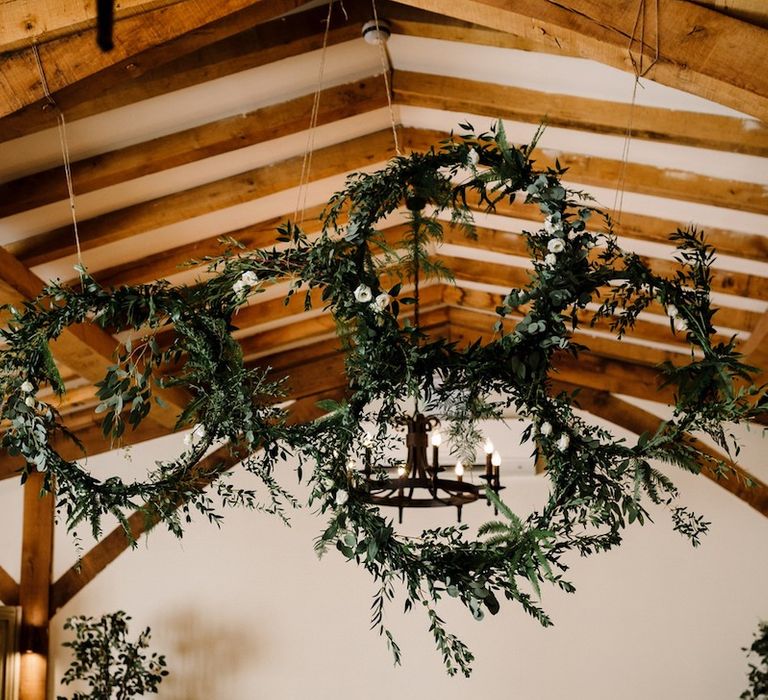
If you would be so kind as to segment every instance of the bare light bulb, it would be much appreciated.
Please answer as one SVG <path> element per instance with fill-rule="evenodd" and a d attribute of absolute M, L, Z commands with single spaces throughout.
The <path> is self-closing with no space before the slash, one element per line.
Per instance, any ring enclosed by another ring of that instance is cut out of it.
<path fill-rule="evenodd" d="M 486 438 L 486 440 L 484 444 L 484 450 L 486 454 L 492 454 L 494 451 L 494 446 L 492 442 L 489 438 Z"/>
<path fill-rule="evenodd" d="M 442 442 L 442 434 L 438 431 L 434 431 L 431 436 L 431 443 L 433 447 L 439 447 Z"/>
<path fill-rule="evenodd" d="M 400 465 L 397 469 L 397 474 L 400 478 L 406 474 L 406 468 L 404 465 Z"/>
<path fill-rule="evenodd" d="M 465 471 L 463 463 L 459 460 L 456 464 L 455 469 L 455 474 L 460 477 L 464 475 L 464 471 Z"/>
<path fill-rule="evenodd" d="M 501 463 L 501 457 L 499 452 L 494 450 L 491 461 L 493 466 L 495 467 L 499 467 Z"/>

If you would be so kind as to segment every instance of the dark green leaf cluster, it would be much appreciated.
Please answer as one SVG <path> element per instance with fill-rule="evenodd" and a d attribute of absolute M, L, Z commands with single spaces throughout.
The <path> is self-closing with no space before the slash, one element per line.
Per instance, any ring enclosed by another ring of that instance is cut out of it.
<path fill-rule="evenodd" d="M 741 700 L 760 700 L 768 696 L 768 623 L 760 622 L 755 638 L 749 648 L 744 649 L 750 658 L 754 659 L 754 663 L 750 660 L 748 677 L 750 687 L 739 696 Z"/>
<path fill-rule="evenodd" d="M 134 697 L 157 693 L 160 683 L 168 674 L 165 657 L 154 652 L 149 654 L 150 628 L 146 628 L 134 642 L 128 639 L 128 623 L 132 618 L 121 611 L 97 618 L 87 617 L 69 617 L 64 624 L 64 629 L 74 632 L 75 638 L 71 641 L 64 642 L 63 646 L 71 649 L 74 657 L 61 682 L 66 685 L 81 681 L 88 685 L 89 692 L 78 691 L 72 695 L 71 700 L 128 700 Z M 58 696 L 58 700 L 67 700 L 62 696 Z"/>

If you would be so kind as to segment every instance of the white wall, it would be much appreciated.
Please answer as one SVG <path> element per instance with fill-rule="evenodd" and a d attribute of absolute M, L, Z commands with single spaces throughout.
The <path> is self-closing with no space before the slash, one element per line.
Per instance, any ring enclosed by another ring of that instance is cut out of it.
<path fill-rule="evenodd" d="M 141 624 L 152 626 L 154 647 L 167 655 L 171 673 L 158 697 L 169 700 L 334 698 L 409 699 L 429 694 L 446 700 L 467 698 L 467 693 L 524 700 L 636 700 L 733 699 L 744 689 L 747 665 L 741 648 L 749 642 L 760 617 L 768 619 L 768 520 L 708 480 L 678 473 L 676 477 L 686 502 L 713 522 L 711 533 L 696 550 L 672 531 L 666 515 L 660 512 L 657 524 L 631 530 L 622 549 L 573 563 L 572 578 L 579 590 L 572 597 L 545 589 L 543 602 L 557 624 L 547 631 L 513 605 L 504 606 L 499 616 L 476 623 L 465 610 L 446 605 L 444 611 L 453 628 L 476 652 L 475 672 L 470 680 L 446 678 L 419 610 L 404 618 L 394 605 L 388 618 L 405 652 L 404 667 L 394 669 L 383 641 L 367 628 L 372 585 L 365 574 L 333 552 L 318 562 L 311 544 L 322 523 L 306 510 L 296 513 L 291 530 L 266 516 L 250 512 L 229 512 L 221 531 L 200 521 L 192 525 L 181 543 L 159 529 L 136 550 L 125 553 L 60 612 L 53 621 L 53 645 L 62 640 L 61 625 L 69 614 L 96 615 L 122 608 L 133 616 L 135 633 Z M 0 483 L 0 562 L 17 576 L 21 511 L 20 489 L 13 481 Z M 546 482 L 542 478 L 523 476 L 510 480 L 506 498 L 520 512 L 529 510 L 545 500 Z M 751 433 L 742 463 L 766 477 L 759 434 Z M 57 536 L 56 576 L 67 568 L 75 556 L 71 541 L 60 531 Z M 174 448 L 171 438 L 133 451 L 133 466 Z M 489 511 L 479 504 L 465 512 L 474 525 Z M 57 650 L 54 674 L 59 679 L 69 660 Z M 407 526 L 415 529 L 424 513 L 407 512 Z M 92 460 L 93 469 L 103 469 L 105 460 Z"/>

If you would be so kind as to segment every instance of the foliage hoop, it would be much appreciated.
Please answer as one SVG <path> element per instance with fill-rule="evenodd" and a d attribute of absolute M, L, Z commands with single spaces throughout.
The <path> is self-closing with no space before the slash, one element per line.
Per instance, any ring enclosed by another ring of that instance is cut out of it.
<path fill-rule="evenodd" d="M 544 580 L 572 592 L 564 556 L 574 550 L 583 556 L 619 545 L 625 526 L 649 518 L 641 496 L 669 507 L 675 529 L 696 543 L 709 524 L 683 507 L 672 505 L 678 494 L 671 480 L 649 463 L 655 459 L 694 472 L 727 468 L 702 450 L 690 434 L 700 430 L 729 452 L 724 422 L 745 420 L 764 410 L 755 405 L 756 388 L 736 389 L 734 380 L 750 379 L 750 368 L 740 362 L 733 343 L 713 344 L 710 268 L 715 252 L 695 230 L 673 233 L 682 270 L 672 279 L 657 276 L 637 255 L 618 248 L 610 218 L 591 205 L 587 194 L 566 189 L 560 181 L 564 168 L 536 169 L 530 155 L 536 142 L 518 149 L 508 144 L 500 122 L 491 133 L 473 135 L 471 126 L 428 152 L 396 157 L 375 174 L 353 174 L 325 208 L 321 238 L 311 242 L 296 225 L 285 224 L 279 237 L 291 247 L 245 255 L 224 265 L 264 276 L 294 278 L 291 294 L 317 287 L 343 333 L 349 398 L 307 429 L 301 451 L 315 463 L 312 498 L 331 519 L 316 545 L 320 553 L 332 544 L 347 558 L 365 567 L 381 587 L 374 600 L 372 624 L 387 638 L 397 661 L 400 651 L 382 621 L 385 601 L 394 598 L 396 581 L 404 584 L 407 611 L 416 603 L 425 605 L 434 637 L 449 673 L 469 673 L 472 654 L 459 639 L 446 632 L 433 606 L 445 594 L 458 598 L 478 618 L 499 611 L 498 594 L 518 602 L 544 625 L 552 623 L 537 601 Z M 357 467 L 372 454 L 380 458 L 391 427 L 409 396 L 420 406 L 448 415 L 455 452 L 467 463 L 474 461 L 478 419 L 497 416 L 510 405 L 531 423 L 524 436 L 545 459 L 553 490 L 544 508 L 522 520 L 488 488 L 485 493 L 505 518 L 481 526 L 478 539 L 467 539 L 465 526 L 426 531 L 418 538 L 401 537 L 374 505 Z M 580 325 L 606 318 L 619 338 L 631 330 L 639 314 L 655 303 L 663 305 L 674 333 L 684 333 L 693 350 L 690 363 L 662 368 L 678 394 L 673 418 L 630 445 L 587 423 L 573 412 L 575 394 L 551 392 L 553 360 L 561 352 L 577 357 L 584 348 L 572 335 Z M 533 266 L 528 286 L 511 290 L 497 310 L 494 341 L 461 348 L 441 337 L 433 338 L 403 312 L 418 299 L 402 290 L 408 278 L 418 287 L 419 274 L 450 278 L 450 271 L 430 257 L 430 245 L 443 239 L 445 225 L 459 226 L 473 238 L 473 208 L 492 212 L 498 203 L 519 199 L 537 206 L 546 218 L 542 229 L 524 233 Z M 404 237 L 393 244 L 384 222 L 404 205 L 407 210 Z M 523 315 L 512 331 L 504 331 L 504 318 L 513 312 Z M 592 216 L 600 220 L 600 233 L 586 229 Z"/>
<path fill-rule="evenodd" d="M 535 142 L 521 149 L 508 145 L 501 123 L 489 134 L 464 133 L 425 153 L 396 157 L 380 172 L 352 175 L 324 212 L 322 235 L 312 241 L 293 223 L 280 228 L 278 239 L 288 246 L 209 259 L 212 275 L 195 287 L 173 287 L 165 283 L 105 291 L 84 273 L 79 291 L 56 284 L 18 313 L 2 336 L 8 345 L 0 362 L 1 418 L 10 421 L 2 445 L 27 459 L 26 474 L 34 467 L 44 469 L 72 526 L 86 517 L 97 530 L 101 514 L 143 503 L 179 533 L 181 525 L 172 507 L 185 499 L 213 519 L 213 506 L 190 482 L 192 466 L 215 441 L 226 441 L 238 457 L 264 447 L 262 455 L 245 463 L 266 482 L 272 496 L 271 509 L 279 512 L 287 496 L 272 478 L 274 463 L 290 449 L 314 463 L 311 499 L 331 519 L 316 544 L 320 553 L 330 545 L 368 570 L 378 584 L 372 622 L 388 638 L 397 660 L 400 651 L 383 622 L 383 607 L 404 583 L 406 609 L 422 603 L 449 673 L 469 673 L 472 655 L 462 642 L 446 631 L 434 605 L 445 595 L 456 597 L 478 618 L 499 611 L 499 595 L 518 602 L 544 625 L 552 623 L 537 601 L 542 581 L 573 591 L 564 576 L 570 551 L 586 555 L 618 545 L 626 525 L 649 517 L 642 496 L 670 507 L 675 528 L 696 543 L 708 523 L 673 503 L 678 493 L 670 480 L 650 464 L 656 459 L 694 472 L 726 468 L 701 450 L 690 433 L 702 431 L 728 452 L 730 441 L 722 424 L 749 419 L 764 410 L 753 387 L 736 389 L 734 381 L 751 377 L 731 343 L 713 344 L 710 268 L 715 253 L 695 230 L 674 233 L 681 270 L 672 280 L 656 275 L 637 255 L 619 249 L 608 217 L 594 207 L 585 194 L 564 188 L 560 165 L 540 171 L 530 157 Z M 546 461 L 553 490 L 545 507 L 522 520 L 489 489 L 487 495 L 504 517 L 481 526 L 477 539 L 470 539 L 464 526 L 427 530 L 418 538 L 403 538 L 369 500 L 356 466 L 370 450 L 378 464 L 389 441 L 388 429 L 408 399 L 447 416 L 454 450 L 468 462 L 473 461 L 478 419 L 497 416 L 510 406 L 531 422 L 525 436 Z M 125 484 L 116 477 L 101 482 L 56 452 L 51 438 L 65 429 L 55 408 L 34 398 L 42 384 L 64 389 L 47 347 L 68 325 L 90 321 L 108 329 L 140 331 L 141 362 L 128 344 L 99 387 L 106 435 L 119 436 L 126 410 L 130 424 L 138 423 L 150 410 L 152 369 L 185 366 L 163 385 L 186 389 L 192 396 L 178 423 L 202 425 L 189 450 L 173 462 L 161 464 L 145 483 Z M 684 333 L 695 353 L 688 364 L 664 369 L 678 393 L 673 418 L 630 445 L 588 424 L 573 412 L 575 395 L 552 392 L 553 361 L 560 352 L 577 357 L 584 347 L 574 340 L 574 331 L 585 322 L 607 319 L 620 338 L 652 303 L 664 305 L 673 332 Z M 434 338 L 406 312 L 419 297 L 404 286 L 422 275 L 450 277 L 450 272 L 429 254 L 449 222 L 473 237 L 472 207 L 487 210 L 518 198 L 539 207 L 546 219 L 542 229 L 523 233 L 532 260 L 530 283 L 511 290 L 497 310 L 494 340 L 461 348 L 441 337 Z M 280 390 L 264 373 L 247 369 L 232 333 L 232 315 L 262 283 L 287 278 L 293 281 L 288 296 L 319 288 L 344 340 L 348 400 L 330 405 L 326 418 L 289 430 L 274 402 Z M 393 241 L 383 223 L 405 203 L 407 211 L 402 241 Z M 255 494 L 219 486 L 224 505 L 254 502 Z M 173 341 L 158 344 L 153 334 L 172 325 Z M 504 319 L 514 312 L 522 316 L 513 329 L 505 330 Z M 587 230 L 592 216 L 602 223 Z M 372 422 L 374 439 L 365 430 Z"/>
<path fill-rule="evenodd" d="M 7 346 L 0 357 L 0 419 L 8 422 L 1 444 L 10 454 L 24 457 L 23 482 L 32 469 L 45 473 L 43 490 L 56 492 L 57 511 L 63 514 L 70 529 L 87 520 L 95 534 L 100 532 L 102 515 L 113 514 L 127 528 L 125 512 L 141 506 L 149 517 L 159 517 L 175 534 L 181 534 L 182 524 L 176 508 L 182 503 L 182 513 L 192 506 L 213 520 L 219 517 L 210 498 L 199 487 L 219 475 L 217 464 L 205 471 L 195 467 L 213 445 L 225 442 L 231 455 L 243 459 L 243 466 L 263 480 L 272 495 L 269 509 L 281 513 L 283 500 L 294 501 L 272 479 L 272 465 L 285 454 L 288 437 L 283 413 L 275 404 L 281 395 L 280 384 L 270 381 L 264 371 L 245 368 L 239 344 L 233 339 L 229 319 L 245 295 L 242 289 L 219 298 L 209 295 L 205 287 L 173 287 L 166 282 L 108 290 L 98 285 L 82 268 L 80 289 L 57 284 L 47 287 L 39 297 L 13 312 L 9 326 L 0 333 Z M 97 387 L 99 403 L 94 412 L 103 416 L 101 424 L 104 438 L 118 444 L 127 426 L 135 430 L 153 409 L 169 409 L 160 394 L 167 391 L 186 402 L 175 427 L 195 427 L 185 439 L 185 449 L 177 458 L 157 463 L 146 479 L 128 482 L 115 475 L 102 480 L 92 475 L 85 465 L 61 456 L 60 439 L 72 439 L 82 448 L 76 435 L 66 427 L 54 399 L 66 392 L 49 347 L 69 327 L 89 322 L 114 333 L 128 334 Z M 218 480 L 217 491 L 223 505 L 256 505 L 255 493 Z M 38 390 L 46 384 L 54 391 L 46 401 L 37 396 Z"/>

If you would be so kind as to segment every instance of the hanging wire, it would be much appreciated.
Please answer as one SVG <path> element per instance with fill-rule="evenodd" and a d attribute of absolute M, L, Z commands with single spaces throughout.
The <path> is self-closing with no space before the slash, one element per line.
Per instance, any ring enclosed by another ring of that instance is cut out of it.
<path fill-rule="evenodd" d="M 315 132 L 317 123 L 326 62 L 327 46 L 333 6 L 333 0 L 329 0 L 318 73 L 318 78 L 314 96 L 307 139 L 304 153 L 298 189 L 296 208 L 293 221 L 298 225 L 303 224 L 306 207 L 315 139 Z M 342 9 L 346 13 L 342 4 Z"/>
<path fill-rule="evenodd" d="M 626 177 L 636 104 L 638 87 L 643 87 L 640 83 L 640 78 L 644 77 L 658 61 L 660 56 L 659 43 L 659 0 L 654 0 L 655 34 L 654 56 L 648 65 L 644 65 L 645 58 L 646 0 L 639 0 L 638 7 L 628 45 L 628 55 L 633 68 L 634 75 L 633 88 L 627 127 L 625 135 L 613 206 L 613 218 L 620 223 L 623 205 Z M 632 48 L 635 42 L 639 42 L 639 59 L 635 58 Z"/>
<path fill-rule="evenodd" d="M 379 49 L 386 94 L 393 136 L 395 151 L 399 157 L 401 154 L 393 105 L 392 100 L 392 95 L 389 77 L 392 70 L 392 64 L 386 44 L 382 36 L 375 0 L 371 0 L 372 10 L 377 33 L 377 42 Z"/>
<path fill-rule="evenodd" d="M 82 277 L 83 264 L 81 248 L 78 231 L 78 226 L 71 168 L 71 161 L 66 129 L 66 121 L 63 112 L 53 98 L 50 91 L 38 48 L 37 43 L 33 42 L 32 46 L 44 94 L 49 107 L 55 110 L 57 121 L 57 126 L 65 173 L 77 255 L 78 271 Z"/>

